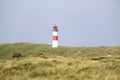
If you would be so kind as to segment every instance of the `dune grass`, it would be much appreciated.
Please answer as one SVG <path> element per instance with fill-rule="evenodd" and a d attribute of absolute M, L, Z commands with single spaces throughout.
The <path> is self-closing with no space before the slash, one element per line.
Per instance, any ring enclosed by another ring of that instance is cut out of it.
<path fill-rule="evenodd" d="M 58 48 L 52 49 L 50 45 L 39 44 L 23 43 L 16 43 L 14 44 L 1 44 L 0 47 L 0 80 L 119 80 L 120 78 L 120 47 L 104 47 L 106 46 L 98 47 L 62 47 L 62 46 Z M 17 59 L 12 59 L 11 55 L 15 53 L 18 52 L 24 55 L 24 57 Z"/>

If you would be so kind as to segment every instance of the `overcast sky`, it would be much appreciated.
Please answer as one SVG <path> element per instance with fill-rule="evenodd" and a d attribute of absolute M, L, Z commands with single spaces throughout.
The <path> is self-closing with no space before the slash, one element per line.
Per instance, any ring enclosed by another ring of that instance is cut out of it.
<path fill-rule="evenodd" d="M 47 44 L 51 44 L 52 42 L 52 28 L 55 23 L 58 27 L 59 31 L 59 44 L 65 46 L 120 46 L 120 0 L 0 0 L 0 44 L 7 43 L 26 42 Z"/>

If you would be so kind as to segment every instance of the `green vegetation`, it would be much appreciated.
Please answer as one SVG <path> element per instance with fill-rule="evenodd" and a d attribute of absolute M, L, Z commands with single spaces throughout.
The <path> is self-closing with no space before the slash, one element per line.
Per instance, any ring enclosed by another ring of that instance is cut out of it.
<path fill-rule="evenodd" d="M 119 80 L 120 78 L 120 46 L 119 46 L 113 47 L 115 46 L 109 47 L 102 46 L 100 47 L 62 47 L 54 48 L 54 49 L 49 45 L 41 44 L 21 43 L 16 43 L 14 44 L 1 44 L 0 47 L 0 80 Z M 18 52 L 25 56 L 18 59 L 13 59 L 12 56 L 15 52 L 16 53 Z"/>

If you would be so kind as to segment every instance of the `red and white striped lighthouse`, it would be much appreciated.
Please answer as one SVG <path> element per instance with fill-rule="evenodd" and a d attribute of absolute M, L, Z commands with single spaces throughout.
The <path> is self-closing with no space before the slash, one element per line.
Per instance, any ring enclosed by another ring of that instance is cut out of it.
<path fill-rule="evenodd" d="M 58 30 L 56 25 L 54 25 L 53 28 L 53 39 L 52 44 L 52 48 L 54 48 L 58 47 Z"/>

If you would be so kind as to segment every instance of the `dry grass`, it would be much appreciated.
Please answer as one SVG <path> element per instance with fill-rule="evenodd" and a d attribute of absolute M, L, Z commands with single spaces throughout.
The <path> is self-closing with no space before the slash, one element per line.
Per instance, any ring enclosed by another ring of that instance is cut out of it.
<path fill-rule="evenodd" d="M 119 80 L 120 78 L 120 61 L 119 59 L 109 58 L 109 60 L 97 60 L 87 59 L 79 57 L 74 58 L 70 57 L 66 57 L 56 56 L 54 58 L 52 57 L 45 59 L 46 58 L 34 57 L 30 57 L 22 58 L 18 60 L 1 60 L 0 63 L 1 70 L 0 71 L 0 80 L 2 79 L 3 80 Z"/>
<path fill-rule="evenodd" d="M 54 49 L 50 48 L 52 47 L 47 45 L 41 44 L 21 43 L 16 43 L 14 44 L 4 44 L 0 45 L 0 80 L 119 80 L 120 78 L 120 47 L 104 47 L 106 46 L 98 47 L 61 47 Z M 12 54 L 17 53 L 15 52 L 19 52 L 23 54 L 25 56 L 19 59 L 13 59 L 11 58 Z"/>

